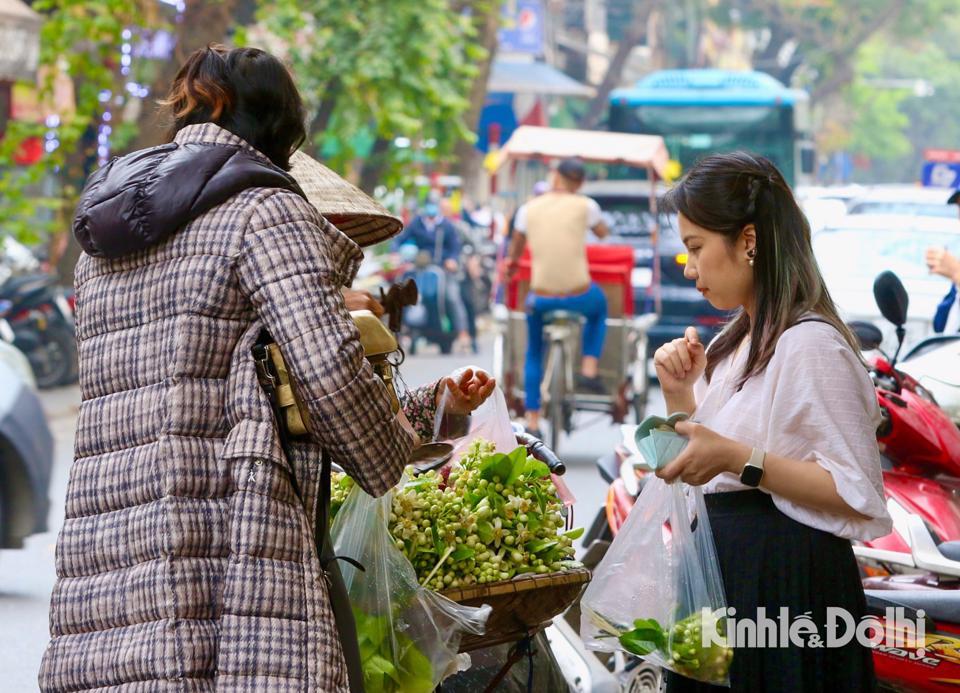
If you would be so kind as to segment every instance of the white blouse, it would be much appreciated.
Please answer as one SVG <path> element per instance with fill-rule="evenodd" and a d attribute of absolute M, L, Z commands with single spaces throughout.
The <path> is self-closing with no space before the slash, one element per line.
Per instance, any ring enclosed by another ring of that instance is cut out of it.
<path fill-rule="evenodd" d="M 733 440 L 785 457 L 819 464 L 831 473 L 841 498 L 855 510 L 872 519 L 866 521 L 840 516 L 799 505 L 772 493 L 776 508 L 797 521 L 848 539 L 870 540 L 891 533 L 892 523 L 884 498 L 879 449 L 875 431 L 880 422 L 880 410 L 869 374 L 834 326 L 818 322 L 798 324 L 784 332 L 765 371 L 750 378 L 739 393 L 736 389 L 750 350 L 746 346 L 717 364 L 709 385 L 704 377 L 694 386 L 697 406 L 692 419 Z M 722 473 L 703 486 L 704 493 L 746 490 L 733 473 Z"/>

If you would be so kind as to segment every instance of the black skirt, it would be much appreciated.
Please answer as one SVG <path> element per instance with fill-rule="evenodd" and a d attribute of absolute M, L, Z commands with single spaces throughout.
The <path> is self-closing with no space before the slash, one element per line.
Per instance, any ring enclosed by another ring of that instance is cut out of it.
<path fill-rule="evenodd" d="M 757 607 L 765 607 L 767 617 L 776 620 L 782 607 L 789 607 L 790 619 L 809 611 L 821 637 L 826 638 L 827 607 L 844 607 L 857 622 L 866 612 L 866 604 L 856 560 L 849 541 L 795 521 L 778 510 L 769 495 L 757 490 L 709 494 L 705 497 L 729 607 L 736 607 L 736 618 L 757 619 Z M 876 690 L 871 651 L 853 640 L 849 645 L 837 648 L 788 647 L 784 648 L 736 648 L 730 671 L 731 689 L 711 686 L 668 672 L 668 693 L 774 692 L 779 693 L 856 693 Z"/>

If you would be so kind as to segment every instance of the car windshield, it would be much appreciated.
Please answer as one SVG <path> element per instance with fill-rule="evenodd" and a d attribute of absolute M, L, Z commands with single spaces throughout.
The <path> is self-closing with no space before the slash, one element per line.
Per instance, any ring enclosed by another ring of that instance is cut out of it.
<path fill-rule="evenodd" d="M 857 203 L 851 207 L 850 214 L 900 214 L 920 216 L 931 216 L 947 218 L 955 218 L 959 215 L 956 205 L 932 203 L 922 203 L 906 201 L 870 201 Z"/>
<path fill-rule="evenodd" d="M 606 199 L 598 197 L 596 199 L 601 208 L 604 220 L 610 229 L 612 234 L 616 236 L 649 236 L 654 226 L 654 217 L 645 206 L 646 202 L 642 203 L 635 200 L 617 199 Z"/>

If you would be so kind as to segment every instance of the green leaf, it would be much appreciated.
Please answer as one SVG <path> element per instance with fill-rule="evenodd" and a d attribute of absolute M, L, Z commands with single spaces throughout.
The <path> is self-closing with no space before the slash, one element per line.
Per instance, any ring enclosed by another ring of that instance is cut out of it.
<path fill-rule="evenodd" d="M 365 675 L 380 676 L 386 675 L 395 680 L 397 679 L 397 669 L 389 660 L 382 656 L 378 655 L 374 655 L 362 664 L 363 666 Z"/>
<path fill-rule="evenodd" d="M 576 540 L 580 538 L 584 534 L 585 530 L 583 527 L 580 527 L 565 533 L 564 536 L 572 540 Z"/>
<path fill-rule="evenodd" d="M 525 472 L 528 463 L 527 456 L 527 450 L 524 446 L 519 446 L 510 453 L 509 458 L 511 462 L 511 469 L 504 483 L 506 485 L 512 485 L 516 483 L 518 477 Z"/>
<path fill-rule="evenodd" d="M 622 646 L 629 652 L 642 656 L 650 653 L 658 649 L 665 649 L 667 645 L 667 635 L 660 624 L 654 619 L 637 619 L 634 623 L 634 628 L 621 634 L 618 639 Z"/>
<path fill-rule="evenodd" d="M 494 529 L 492 525 L 489 521 L 480 521 L 477 525 L 477 534 L 485 545 L 492 542 L 494 537 Z"/>
<path fill-rule="evenodd" d="M 529 553 L 539 554 L 547 551 L 557 546 L 558 544 L 557 540 L 541 539 L 526 542 L 525 547 Z"/>
<path fill-rule="evenodd" d="M 412 643 L 410 647 L 405 650 L 399 677 L 397 681 L 399 691 L 405 693 L 430 693 L 434 690 L 433 669 L 429 659 Z"/>
<path fill-rule="evenodd" d="M 476 550 L 466 546 L 462 546 L 451 554 L 451 559 L 455 562 L 466 560 L 472 558 L 476 555 Z"/>
<path fill-rule="evenodd" d="M 482 462 L 479 469 L 481 477 L 486 480 L 492 482 L 495 477 L 499 478 L 503 482 L 509 477 L 512 471 L 513 462 L 510 457 L 502 453 L 498 453 L 488 458 Z"/>
<path fill-rule="evenodd" d="M 618 639 L 620 643 L 627 651 L 639 656 L 644 656 L 650 654 L 658 649 L 656 642 L 649 640 L 645 640 L 631 632 L 620 635 Z"/>
<path fill-rule="evenodd" d="M 524 475 L 531 478 L 541 478 L 548 477 L 550 473 L 549 467 L 544 463 L 534 458 L 530 458 L 526 463 L 523 472 Z"/>

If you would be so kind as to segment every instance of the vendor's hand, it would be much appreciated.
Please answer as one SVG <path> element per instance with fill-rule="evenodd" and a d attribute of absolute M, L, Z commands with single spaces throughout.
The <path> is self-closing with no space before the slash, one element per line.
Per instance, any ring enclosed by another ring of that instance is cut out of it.
<path fill-rule="evenodd" d="M 480 369 L 475 372 L 472 368 L 467 368 L 460 372 L 456 372 L 444 379 L 437 391 L 437 407 L 446 398 L 443 414 L 464 415 L 469 414 L 481 405 L 492 393 L 496 385 L 496 380 Z"/>
<path fill-rule="evenodd" d="M 385 312 L 383 306 L 369 292 L 351 289 L 342 289 L 347 311 L 368 310 L 374 313 L 377 317 L 381 317 Z"/>
<path fill-rule="evenodd" d="M 456 272 L 458 269 L 458 264 L 456 260 L 449 258 L 444 261 L 444 266 L 447 271 L 452 272 Z"/>
<path fill-rule="evenodd" d="M 750 457 L 751 448 L 723 436 L 700 424 L 689 421 L 682 421 L 675 424 L 675 432 L 689 439 L 689 443 L 680 455 L 664 467 L 656 471 L 657 476 L 670 483 L 679 478 L 685 483 L 696 486 L 705 484 L 721 473 L 730 472 L 738 475 Z"/>
<path fill-rule="evenodd" d="M 956 283 L 960 283 L 960 260 L 944 248 L 938 248 L 934 247 L 928 249 L 926 253 L 926 263 L 931 273 L 940 275 L 947 278 Z"/>
<path fill-rule="evenodd" d="M 654 354 L 655 369 L 663 391 L 673 393 L 691 389 L 693 385 L 703 374 L 707 362 L 704 348 L 695 327 L 691 326 L 686 329 L 684 337 L 673 340 L 661 346 Z"/>

